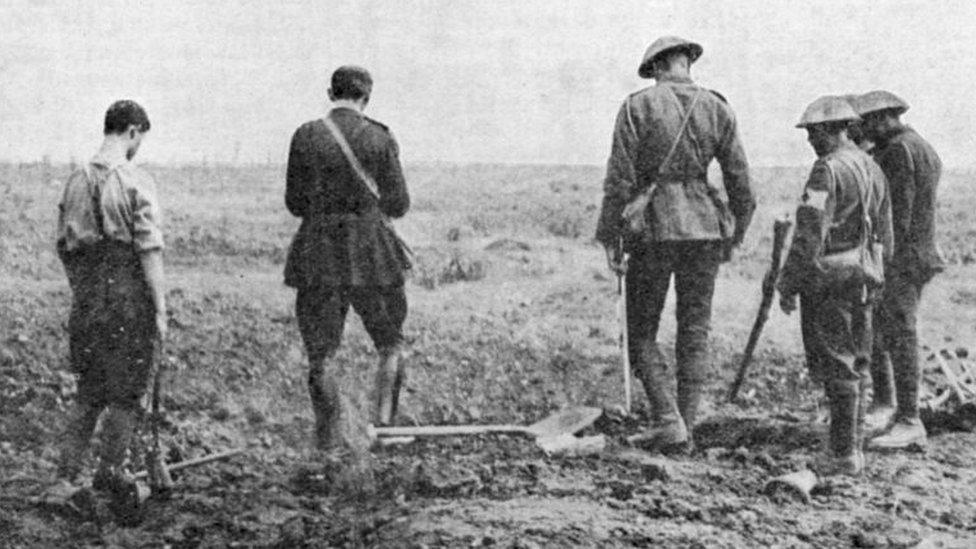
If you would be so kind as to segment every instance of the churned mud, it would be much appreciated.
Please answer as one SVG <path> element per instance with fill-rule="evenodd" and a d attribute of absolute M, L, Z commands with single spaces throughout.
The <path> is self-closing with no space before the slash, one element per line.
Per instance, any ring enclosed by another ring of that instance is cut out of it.
<path fill-rule="evenodd" d="M 149 499 L 140 527 L 120 528 L 102 505 L 84 517 L 42 496 L 53 474 L 54 447 L 76 388 L 67 368 L 64 323 L 70 297 L 51 243 L 58 187 L 66 168 L 5 166 L 0 171 L 0 482 L 0 546 L 245 547 L 626 547 L 968 547 L 976 534 L 974 408 L 956 407 L 925 415 L 932 437 L 924 452 L 868 455 L 867 473 L 857 479 L 833 479 L 816 487 L 809 502 L 763 495 L 762 488 L 771 477 L 801 469 L 821 450 L 820 391 L 805 374 L 796 318 L 773 311 L 739 404 L 723 402 L 756 308 L 775 216 L 789 209 L 789 199 L 802 184 L 803 170 L 757 170 L 760 210 L 743 250 L 720 274 L 715 301 L 709 393 L 693 455 L 670 458 L 635 451 L 624 442 L 645 420 L 642 390 L 635 381 L 636 414 L 625 417 L 614 305 L 615 285 L 604 267 L 602 251 L 590 242 L 602 175 L 598 168 L 416 166 L 409 170 L 415 209 L 399 226 L 419 254 L 410 286 L 408 380 L 401 399 L 400 424 L 475 423 L 532 423 L 567 405 L 603 407 L 604 415 L 580 435 L 607 435 L 606 451 L 582 457 L 548 456 L 528 438 L 510 434 L 426 440 L 376 449 L 360 476 L 351 475 L 341 456 L 319 456 L 310 447 L 311 416 L 305 390 L 304 358 L 292 312 L 293 294 L 281 285 L 280 269 L 295 222 L 281 206 L 282 178 L 279 168 L 151 168 L 165 194 L 172 317 L 167 359 L 164 437 L 171 462 L 234 448 L 247 448 L 239 457 L 176 474 L 177 489 L 169 499 Z M 926 290 L 922 334 L 931 349 L 970 349 L 976 342 L 976 315 L 972 307 L 972 235 L 966 218 L 975 206 L 966 174 L 950 174 L 944 186 L 939 227 L 953 266 Z M 353 402 L 362 407 L 376 358 L 358 321 L 351 318 L 340 360 L 343 383 Z M 661 340 L 673 343 L 673 303 L 667 304 Z"/>

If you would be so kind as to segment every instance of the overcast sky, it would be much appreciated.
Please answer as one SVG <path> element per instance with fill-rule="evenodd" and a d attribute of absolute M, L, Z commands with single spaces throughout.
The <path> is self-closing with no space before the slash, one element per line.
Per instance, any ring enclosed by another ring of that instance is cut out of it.
<path fill-rule="evenodd" d="M 660 34 L 677 34 L 699 41 L 706 51 L 692 71 L 697 81 L 726 95 L 737 113 L 747 152 L 755 165 L 810 163 L 811 155 L 803 133 L 793 127 L 805 106 L 819 95 L 885 88 L 901 95 L 913 106 L 904 118 L 933 143 L 949 166 L 976 166 L 976 89 L 976 1 L 954 1 L 617 1 L 359 1 L 80 1 L 4 0 L 0 9 L 0 159 L 85 158 L 98 146 L 104 109 L 115 99 L 127 97 L 144 103 L 154 126 L 140 156 L 155 162 L 208 160 L 285 161 L 289 138 L 297 125 L 328 112 L 326 91 L 331 70 L 344 63 L 362 64 L 373 72 L 376 83 L 368 114 L 392 126 L 405 161 L 448 161 L 601 164 L 606 160 L 614 115 L 624 96 L 652 83 L 635 75 L 644 48 Z"/>

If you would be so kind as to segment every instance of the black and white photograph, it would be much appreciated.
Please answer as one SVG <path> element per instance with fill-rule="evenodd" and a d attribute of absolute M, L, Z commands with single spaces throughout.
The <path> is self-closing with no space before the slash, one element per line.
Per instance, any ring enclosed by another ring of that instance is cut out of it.
<path fill-rule="evenodd" d="M 973 548 L 976 538 L 976 4 L 967 0 L 611 0 L 349 0 L 5 0 L 0 7 L 0 548 L 617 548 Z"/>

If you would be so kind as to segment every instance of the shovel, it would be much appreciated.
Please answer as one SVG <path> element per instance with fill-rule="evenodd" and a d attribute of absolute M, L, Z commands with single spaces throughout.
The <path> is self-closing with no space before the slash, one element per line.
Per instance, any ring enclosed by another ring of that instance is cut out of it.
<path fill-rule="evenodd" d="M 511 424 L 477 425 L 412 426 L 402 427 L 371 427 L 371 434 L 381 438 L 400 437 L 427 437 L 477 435 L 494 433 L 509 434 L 521 434 L 537 439 L 548 438 L 568 434 L 574 434 L 589 426 L 602 415 L 602 409 L 593 407 L 573 407 L 558 412 L 528 426 L 523 426 Z"/>

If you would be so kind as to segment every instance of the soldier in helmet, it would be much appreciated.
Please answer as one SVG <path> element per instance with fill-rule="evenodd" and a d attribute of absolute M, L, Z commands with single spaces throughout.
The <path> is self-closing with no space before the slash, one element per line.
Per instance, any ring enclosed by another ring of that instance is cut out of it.
<path fill-rule="evenodd" d="M 861 241 L 865 206 L 871 222 L 871 238 L 883 244 L 887 254 L 892 240 L 889 205 L 885 177 L 876 163 L 853 143 L 848 135 L 848 126 L 859 118 L 849 103 L 839 96 L 824 96 L 809 105 L 797 126 L 807 131 L 809 142 L 818 156 L 807 182 L 796 212 L 796 229 L 778 285 L 781 309 L 788 314 L 796 309 L 796 296 L 800 295 L 801 327 L 808 367 L 812 378 L 824 385 L 831 412 L 825 473 L 858 474 L 863 467 L 861 429 L 871 347 L 872 292 L 862 286 L 831 287 L 818 278 L 817 258 L 856 247 Z"/>
<path fill-rule="evenodd" d="M 605 193 L 595 238 L 606 248 L 610 269 L 622 273 L 624 250 L 631 255 L 626 283 L 630 357 L 651 405 L 651 424 L 631 441 L 651 450 L 688 451 L 704 382 L 708 369 L 707 343 L 715 278 L 720 264 L 730 258 L 731 249 L 741 243 L 755 208 L 755 199 L 750 186 L 747 159 L 738 135 L 734 113 L 721 95 L 697 85 L 690 76 L 690 66 L 703 52 L 701 45 L 676 37 L 662 37 L 649 46 L 639 66 L 638 76 L 655 79 L 657 84 L 629 95 L 618 112 L 604 186 Z M 677 299 L 676 371 L 671 367 L 657 342 L 658 323 L 673 274 Z M 712 185 L 707 178 L 708 165 L 716 158 L 722 169 L 724 188 Z M 677 394 L 670 388 L 677 378 Z"/>
<path fill-rule="evenodd" d="M 853 121 L 848 128 L 848 134 L 851 140 L 863 151 L 870 153 L 874 146 L 874 144 L 866 135 L 863 128 L 862 121 Z M 859 96 L 856 94 L 847 94 L 842 97 L 856 110 L 856 101 Z"/>
<path fill-rule="evenodd" d="M 886 268 L 886 283 L 876 324 L 877 336 L 871 371 L 874 385 L 874 398 L 867 420 L 868 428 L 888 430 L 868 444 L 871 448 L 896 449 L 926 443 L 926 431 L 919 418 L 918 395 L 920 376 L 917 354 L 916 316 L 923 287 L 945 265 L 934 242 L 936 193 L 941 173 L 941 161 L 931 145 L 912 129 L 901 122 L 899 116 L 909 108 L 906 102 L 888 91 L 873 91 L 856 98 L 855 107 L 861 117 L 866 135 L 877 144 L 872 154 L 889 180 L 894 236 L 894 255 Z"/>

